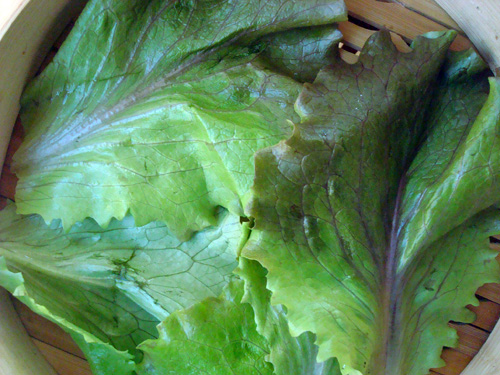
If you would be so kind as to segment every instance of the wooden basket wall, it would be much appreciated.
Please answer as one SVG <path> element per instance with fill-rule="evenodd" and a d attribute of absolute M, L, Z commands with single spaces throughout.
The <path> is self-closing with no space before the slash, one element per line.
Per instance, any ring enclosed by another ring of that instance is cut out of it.
<path fill-rule="evenodd" d="M 366 0 L 346 0 L 349 11 L 349 20 L 340 24 L 340 29 L 344 35 L 341 53 L 342 58 L 351 63 L 357 60 L 357 56 L 367 38 L 379 29 L 388 29 L 394 32 L 393 40 L 400 50 L 408 50 L 410 41 L 418 35 L 429 31 L 455 29 L 460 33 L 450 48 L 454 50 L 461 50 L 473 47 L 471 43 L 453 20 L 432 0 L 396 0 L 388 1 Z M 434 374 L 451 375 L 459 375 L 477 353 L 493 329 L 500 315 L 500 284 L 488 284 L 477 290 L 477 296 L 480 301 L 479 307 L 468 307 L 477 314 L 477 320 L 471 324 L 461 324 L 450 322 L 450 326 L 457 330 L 460 338 L 459 346 L 455 349 L 445 348 L 441 357 L 447 362 L 447 366 L 430 372 Z M 90 369 L 82 353 L 67 334 L 54 324 L 33 313 L 21 303 L 12 298 L 15 308 L 31 339 L 48 361 L 60 375 L 91 375 Z M 8 198 L 13 200 L 17 180 L 10 168 L 13 154 L 22 141 L 22 129 L 18 120 L 14 128 L 2 172 L 0 183 L 0 207 L 4 206 Z M 64 30 L 41 65 L 41 70 L 52 59 L 72 26 L 71 22 Z M 492 246 L 500 250 L 500 246 L 493 239 Z M 497 359 L 500 363 L 500 352 Z"/>

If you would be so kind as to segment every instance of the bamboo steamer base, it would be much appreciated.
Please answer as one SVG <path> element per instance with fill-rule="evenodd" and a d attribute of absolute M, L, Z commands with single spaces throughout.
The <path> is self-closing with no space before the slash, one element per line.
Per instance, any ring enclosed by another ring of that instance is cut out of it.
<path fill-rule="evenodd" d="M 14 53 L 17 59 L 25 58 L 25 63 L 19 65 L 17 60 L 5 61 L 5 45 L 0 45 L 0 158 L 3 153 L 1 137 L 8 137 L 17 112 L 7 107 L 18 108 L 18 99 L 27 77 L 44 67 L 52 58 L 66 36 L 85 0 L 12 0 L 6 5 L 0 0 L 0 40 L 5 29 L 1 24 L 12 22 L 13 18 L 6 15 L 22 12 L 24 24 L 18 25 L 15 20 L 11 27 L 12 33 L 33 33 L 39 40 L 29 42 L 23 51 L 19 44 L 24 38 L 12 35 L 12 46 L 7 46 L 7 51 Z M 470 48 L 472 44 L 452 18 L 432 0 L 398 0 L 388 1 L 366 0 L 346 0 L 349 11 L 349 20 L 340 24 L 340 29 L 345 36 L 341 51 L 342 58 L 350 63 L 356 61 L 362 46 L 369 36 L 379 29 L 388 29 L 394 32 L 393 41 L 400 50 L 409 50 L 408 43 L 418 35 L 429 31 L 454 29 L 460 33 L 451 47 L 452 51 Z M 445 348 L 441 356 L 447 362 L 447 367 L 431 370 L 431 374 L 460 375 L 481 349 L 493 330 L 500 316 L 500 284 L 486 284 L 475 293 L 480 301 L 479 307 L 467 306 L 478 315 L 476 321 L 471 324 L 448 323 L 458 332 L 460 340 L 457 348 Z M 68 334 L 53 323 L 35 314 L 14 298 L 9 297 L 32 342 L 59 375 L 92 375 L 89 366 L 80 350 Z M 492 337 L 484 347 L 473 365 L 463 373 L 469 375 L 500 375 L 500 349 L 496 354 L 494 349 L 500 346 L 500 330 L 498 326 Z M 17 121 L 12 133 L 0 181 L 0 208 L 6 204 L 7 199 L 13 200 L 17 179 L 10 169 L 13 154 L 22 141 L 22 125 Z M 15 76 L 18 84 L 7 83 L 8 76 L 2 75 L 2 71 Z M 500 245 L 493 239 L 491 246 L 500 251 Z M 43 14 L 47 14 L 46 21 L 39 21 Z M 8 100 L 1 96 L 5 93 L 11 94 Z M 0 364 L 0 375 L 19 375 L 3 373 Z M 32 371 L 25 375 L 42 375 Z"/>

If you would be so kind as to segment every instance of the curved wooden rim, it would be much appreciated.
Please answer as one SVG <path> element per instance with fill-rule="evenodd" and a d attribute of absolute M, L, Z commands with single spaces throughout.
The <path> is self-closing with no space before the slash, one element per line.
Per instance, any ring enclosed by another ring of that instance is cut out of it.
<path fill-rule="evenodd" d="M 4 290 L 0 289 L 0 309 L 1 313 L 0 318 L 0 375 L 57 375 L 56 373 L 39 352 L 30 339 L 10 301 L 8 293 Z M 12 348 L 16 348 L 15 352 Z"/>
<path fill-rule="evenodd" d="M 489 64 L 491 69 L 496 76 L 500 76 L 500 2 L 497 0 L 435 0 L 457 23 L 467 35 L 482 56 Z"/>
<path fill-rule="evenodd" d="M 34 73 L 59 34 L 73 16 L 82 8 L 83 0 L 39 0 L 35 1 L 27 0 L 11 0 L 1 5 L 2 10 L 0 20 L 0 165 L 3 165 L 4 160 L 14 124 L 19 111 L 19 100 L 26 82 Z M 31 341 L 14 309 L 6 292 L 0 287 L 0 375 L 57 375 Z M 34 31 L 27 34 L 27 30 Z"/>

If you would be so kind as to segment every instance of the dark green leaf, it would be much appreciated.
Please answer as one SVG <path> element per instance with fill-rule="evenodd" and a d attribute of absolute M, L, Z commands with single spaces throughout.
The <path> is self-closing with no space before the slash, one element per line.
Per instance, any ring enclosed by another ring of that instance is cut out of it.
<path fill-rule="evenodd" d="M 500 213 L 493 208 L 500 194 L 500 81 L 491 78 L 488 100 L 488 82 L 482 65 L 468 53 L 452 57 L 442 72 L 452 33 L 433 33 L 415 40 L 411 54 L 398 53 L 387 33 L 379 33 L 369 40 L 357 64 L 349 65 L 338 61 L 321 72 L 313 85 L 306 85 L 296 105 L 302 119 L 289 140 L 257 154 L 256 162 L 255 197 L 251 211 L 257 225 L 242 255 L 259 261 L 268 271 L 268 287 L 272 292 L 272 303 L 286 306 L 292 335 L 310 331 L 316 334 L 320 361 L 337 356 L 344 374 L 397 375 L 425 375 L 430 368 L 442 366 L 441 347 L 456 345 L 456 332 L 446 325 L 449 320 L 471 322 L 472 316 L 465 306 L 476 302 L 474 292 L 481 284 L 499 280 L 498 266 L 494 260 L 496 253 L 488 248 L 488 236 L 500 232 Z"/>

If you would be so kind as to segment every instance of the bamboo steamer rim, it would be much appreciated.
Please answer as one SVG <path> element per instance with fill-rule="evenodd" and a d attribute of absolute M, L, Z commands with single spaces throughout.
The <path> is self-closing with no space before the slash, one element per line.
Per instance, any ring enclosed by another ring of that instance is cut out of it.
<path fill-rule="evenodd" d="M 8 0 L 0 5 L 0 166 L 3 164 L 13 127 L 19 111 L 19 100 L 25 84 L 33 74 L 64 26 L 80 12 L 87 0 Z M 495 75 L 500 76 L 500 0 L 435 0 L 464 31 L 487 62 Z M 34 346 L 13 308 L 6 292 L 0 290 L 0 375 L 56 375 L 56 373 Z M 488 340 L 461 375 L 500 375 L 500 323 L 497 323 Z M 5 344 L 23 349 L 22 368 L 13 367 L 21 354 L 10 351 Z"/>

